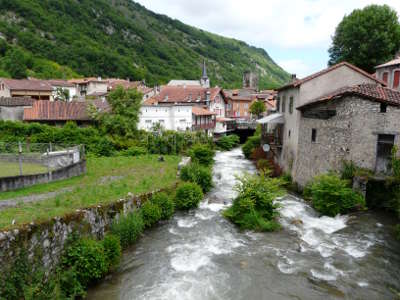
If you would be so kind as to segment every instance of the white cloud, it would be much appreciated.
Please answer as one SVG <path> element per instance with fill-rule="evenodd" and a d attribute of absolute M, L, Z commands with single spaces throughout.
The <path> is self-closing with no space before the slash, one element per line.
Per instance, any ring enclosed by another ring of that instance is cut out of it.
<path fill-rule="evenodd" d="M 345 14 L 349 14 L 354 8 L 361 8 L 370 4 L 387 4 L 395 9 L 400 13 L 400 0 L 285 0 L 204 0 L 200 1 L 188 0 L 135 0 L 152 10 L 180 20 L 185 23 L 219 34 L 243 40 L 253 45 L 265 48 L 267 52 L 270 47 L 287 50 L 293 50 L 293 57 L 291 57 L 289 66 L 294 66 L 297 60 L 297 73 L 301 73 L 306 70 L 306 66 L 300 63 L 301 57 L 297 57 L 298 50 L 319 49 L 326 51 L 329 46 L 336 27 Z M 278 61 L 283 59 L 276 57 Z"/>
<path fill-rule="evenodd" d="M 287 60 L 277 61 L 278 64 L 284 69 L 288 72 L 292 74 L 295 74 L 300 78 L 304 77 L 311 73 L 315 71 L 313 67 L 303 61 L 299 59 L 290 59 L 292 60 Z"/>

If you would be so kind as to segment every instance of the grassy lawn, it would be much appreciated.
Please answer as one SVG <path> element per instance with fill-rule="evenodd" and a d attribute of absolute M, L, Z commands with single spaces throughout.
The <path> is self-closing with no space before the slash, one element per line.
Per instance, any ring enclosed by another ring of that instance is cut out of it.
<path fill-rule="evenodd" d="M 35 203 L 21 203 L 16 207 L 5 209 L 0 211 L 0 229 L 11 228 L 12 219 L 16 221 L 15 225 L 37 221 L 45 220 L 55 216 L 60 216 L 77 209 L 97 204 L 113 202 L 125 196 L 130 192 L 137 194 L 153 190 L 159 188 L 168 187 L 177 181 L 176 173 L 179 161 L 179 157 L 175 156 L 165 156 L 165 162 L 157 162 L 158 155 L 147 155 L 149 156 L 131 157 L 116 157 L 88 158 L 87 165 L 88 171 L 86 175 L 77 177 L 62 181 L 39 185 L 15 191 L 0 193 L 0 200 L 36 194 L 42 194 L 48 192 L 56 191 L 62 188 L 72 187 L 72 190 L 42 201 Z"/>
<path fill-rule="evenodd" d="M 3 177 L 16 176 L 20 175 L 19 170 L 19 163 L 17 162 L 10 162 L 0 161 L 0 177 Z M 40 165 L 42 164 L 29 163 L 23 162 L 22 167 L 23 175 L 29 175 L 34 174 L 45 173 L 48 171 L 46 166 Z"/>

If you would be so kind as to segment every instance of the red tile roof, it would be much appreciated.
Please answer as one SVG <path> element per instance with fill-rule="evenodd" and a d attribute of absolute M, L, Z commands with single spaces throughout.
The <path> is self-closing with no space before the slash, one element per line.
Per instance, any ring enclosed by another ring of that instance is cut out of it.
<path fill-rule="evenodd" d="M 331 93 L 315 99 L 310 102 L 299 107 L 296 109 L 302 110 L 318 103 L 325 102 L 340 98 L 349 95 L 354 95 L 374 101 L 385 103 L 396 106 L 400 106 L 400 92 L 392 89 L 375 84 L 361 84 L 356 86 L 345 87 L 337 90 Z"/>
<path fill-rule="evenodd" d="M 89 78 L 84 78 L 72 79 L 68 80 L 69 83 L 78 84 L 82 84 L 91 82 L 106 83 L 107 83 L 107 81 L 100 78 L 92 77 L 87 77 Z"/>
<path fill-rule="evenodd" d="M 296 80 L 292 82 L 277 89 L 279 91 L 283 90 L 288 88 L 297 87 L 303 84 L 304 83 L 314 79 L 320 76 L 330 72 L 339 68 L 343 66 L 346 66 L 359 73 L 385 86 L 387 85 L 385 82 L 381 81 L 365 71 L 347 62 L 344 62 L 340 63 L 325 69 L 301 79 Z"/>
<path fill-rule="evenodd" d="M 179 86 L 166 86 L 161 89 L 159 94 L 152 98 L 145 101 L 145 105 L 149 105 L 157 103 L 180 103 L 184 102 L 188 103 L 205 102 L 207 96 L 207 92 L 209 92 L 210 101 L 213 101 L 217 95 L 221 92 L 221 88 L 206 88 L 195 86 L 185 86 L 187 87 Z"/>
<path fill-rule="evenodd" d="M 207 109 L 196 106 L 193 106 L 192 109 L 192 113 L 197 116 L 203 116 L 212 115 L 216 115 L 215 113 L 208 110 Z"/>
<path fill-rule="evenodd" d="M 75 85 L 74 84 L 67 81 L 68 80 L 56 79 L 50 79 L 52 80 L 47 80 L 48 83 L 53 86 L 70 87 L 75 87 Z"/>
<path fill-rule="evenodd" d="M 26 121 L 85 121 L 92 120 L 88 113 L 88 108 L 90 104 L 94 104 L 98 109 L 105 111 L 109 108 L 107 103 L 102 101 L 82 102 L 74 102 L 52 101 L 48 101 L 40 100 L 34 102 L 32 108 L 25 108 L 24 113 L 23 120 Z"/>
<path fill-rule="evenodd" d="M 42 80 L 38 80 L 20 79 L 22 80 L 15 79 L 11 79 L 1 78 L 0 81 L 4 83 L 10 90 L 27 91 L 44 91 L 48 92 L 53 91 L 53 89 L 51 85 L 46 81 Z"/>

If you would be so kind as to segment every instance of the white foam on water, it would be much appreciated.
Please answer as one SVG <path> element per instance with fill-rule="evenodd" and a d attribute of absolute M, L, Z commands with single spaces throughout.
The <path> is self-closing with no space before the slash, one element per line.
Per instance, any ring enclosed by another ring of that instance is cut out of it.
<path fill-rule="evenodd" d="M 367 282 L 362 281 L 357 283 L 359 285 L 357 286 L 364 287 L 368 287 L 369 285 L 369 283 Z"/>
<path fill-rule="evenodd" d="M 204 220 L 209 220 L 215 217 L 215 215 L 204 211 L 196 211 L 195 216 L 195 217 L 200 219 L 201 220 L 206 221 Z"/>
<path fill-rule="evenodd" d="M 186 219 L 179 219 L 177 222 L 178 227 L 185 228 L 190 228 L 194 227 L 197 223 L 197 221 L 196 220 Z"/>
<path fill-rule="evenodd" d="M 285 274 L 292 274 L 296 272 L 298 268 L 295 265 L 294 261 L 285 256 L 284 255 L 280 261 L 279 259 L 277 266 L 280 271 Z"/>
<path fill-rule="evenodd" d="M 314 269 L 311 269 L 310 271 L 313 277 L 320 280 L 329 281 L 335 281 L 337 278 L 337 276 L 323 272 L 318 271 Z"/>
<path fill-rule="evenodd" d="M 208 203 L 208 201 L 202 201 L 200 205 L 200 209 L 205 209 L 209 210 L 213 212 L 218 212 L 230 206 L 228 204 L 218 203 Z"/>

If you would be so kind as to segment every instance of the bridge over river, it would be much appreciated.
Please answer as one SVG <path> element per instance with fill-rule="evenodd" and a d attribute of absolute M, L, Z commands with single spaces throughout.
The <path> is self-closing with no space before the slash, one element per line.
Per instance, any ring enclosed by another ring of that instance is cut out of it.
<path fill-rule="evenodd" d="M 234 197 L 235 174 L 255 173 L 252 163 L 244 159 L 240 149 L 216 154 L 214 170 L 215 188 L 209 193 L 199 209 L 186 213 L 179 213 L 171 220 L 150 231 L 132 248 L 125 253 L 119 270 L 102 283 L 89 291 L 88 299 L 264 299 L 278 300 L 283 299 L 395 299 L 392 290 L 400 290 L 400 243 L 393 238 L 390 228 L 395 223 L 389 216 L 372 212 L 363 212 L 349 216 L 319 217 L 313 209 L 301 199 L 289 195 L 277 200 L 281 205 L 280 209 L 282 230 L 270 233 L 239 232 L 236 227 L 221 217 L 221 211 Z"/>

